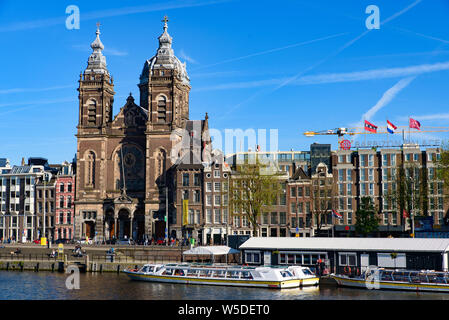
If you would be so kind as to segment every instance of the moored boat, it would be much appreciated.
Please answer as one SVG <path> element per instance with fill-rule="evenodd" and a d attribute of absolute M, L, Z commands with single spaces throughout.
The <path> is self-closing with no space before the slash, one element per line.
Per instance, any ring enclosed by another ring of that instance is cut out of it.
<path fill-rule="evenodd" d="M 296 288 L 301 286 L 301 280 L 308 280 L 304 283 L 310 283 L 309 274 L 305 279 L 301 279 L 288 268 L 258 267 L 230 266 L 205 266 L 185 264 L 147 264 L 139 269 L 127 270 L 123 271 L 133 280 L 160 282 L 190 284 L 202 284 L 232 286 L 238 286 L 285 289 L 286 288 Z M 300 271 L 295 271 L 298 275 Z"/>
<path fill-rule="evenodd" d="M 300 285 L 301 287 L 310 286 L 317 286 L 319 283 L 319 277 L 316 276 L 310 269 L 311 268 L 300 266 L 289 266 L 288 269 L 294 276 L 300 280 Z"/>
<path fill-rule="evenodd" d="M 338 285 L 350 287 L 353 287 L 369 289 L 387 289 L 400 290 L 423 291 L 430 291 L 445 292 L 449 293 L 449 273 L 426 270 L 416 271 L 418 270 L 407 270 L 375 268 L 373 269 L 368 269 L 359 276 L 339 275 L 331 275 Z"/>

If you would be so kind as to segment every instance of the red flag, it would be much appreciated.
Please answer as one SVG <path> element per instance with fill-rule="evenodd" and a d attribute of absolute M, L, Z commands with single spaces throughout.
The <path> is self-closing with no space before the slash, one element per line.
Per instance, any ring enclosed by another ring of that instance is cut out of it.
<path fill-rule="evenodd" d="M 408 218 L 409 216 L 409 215 L 405 209 L 403 211 L 403 218 Z"/>
<path fill-rule="evenodd" d="M 419 130 L 420 130 L 420 122 L 411 118 L 409 120 L 409 127 L 411 128 L 415 128 Z"/>
<path fill-rule="evenodd" d="M 371 123 L 366 120 L 365 121 L 365 130 L 368 131 L 375 133 L 377 132 L 377 126 L 375 126 L 375 125 Z"/>

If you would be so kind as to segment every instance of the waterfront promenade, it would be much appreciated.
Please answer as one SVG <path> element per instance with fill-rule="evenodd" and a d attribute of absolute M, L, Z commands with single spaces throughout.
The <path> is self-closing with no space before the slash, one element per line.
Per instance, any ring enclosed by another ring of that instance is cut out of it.
<path fill-rule="evenodd" d="M 177 246 L 172 247 L 160 245 L 149 246 L 133 245 L 80 245 L 83 253 L 82 256 L 77 256 L 73 251 L 76 245 L 72 244 L 64 245 L 64 249 L 62 254 L 58 254 L 58 245 L 53 244 L 50 248 L 36 244 L 14 244 L 0 244 L 0 270 L 14 270 L 53 271 L 58 271 L 63 272 L 70 265 L 78 265 L 81 271 L 88 272 L 119 272 L 126 268 L 133 267 L 147 263 L 174 263 L 183 261 L 182 252 L 190 248 L 189 247 Z M 107 253 L 112 246 L 114 249 L 114 256 Z M 51 255 L 52 251 L 56 251 L 56 256 Z"/>

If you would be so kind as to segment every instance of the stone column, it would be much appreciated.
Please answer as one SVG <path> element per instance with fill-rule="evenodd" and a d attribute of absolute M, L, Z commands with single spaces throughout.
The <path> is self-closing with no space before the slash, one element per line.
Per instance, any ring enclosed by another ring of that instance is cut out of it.
<path fill-rule="evenodd" d="M 95 223 L 96 237 L 97 237 L 96 240 L 101 242 L 102 241 L 104 240 L 104 214 L 101 214 L 101 215 L 97 213 L 97 215 Z"/>
<path fill-rule="evenodd" d="M 145 234 L 151 241 L 152 233 L 152 211 L 150 210 L 151 211 L 146 211 L 144 217 L 144 222 Z"/>
<path fill-rule="evenodd" d="M 130 230 L 129 239 L 133 238 L 133 214 L 130 214 Z"/>
<path fill-rule="evenodd" d="M 114 233 L 115 239 L 117 239 L 117 235 L 118 221 L 118 211 L 117 213 L 116 209 L 114 209 Z"/>

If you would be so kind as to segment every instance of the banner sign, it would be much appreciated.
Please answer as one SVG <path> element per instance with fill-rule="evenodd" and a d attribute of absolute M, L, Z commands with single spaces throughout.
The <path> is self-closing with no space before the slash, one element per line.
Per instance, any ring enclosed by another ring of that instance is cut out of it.
<path fill-rule="evenodd" d="M 415 231 L 432 231 L 434 222 L 432 216 L 428 216 L 424 217 L 415 217 Z"/>
<path fill-rule="evenodd" d="M 183 221 L 182 225 L 184 226 L 188 224 L 188 200 L 186 199 L 187 200 L 183 200 Z"/>

